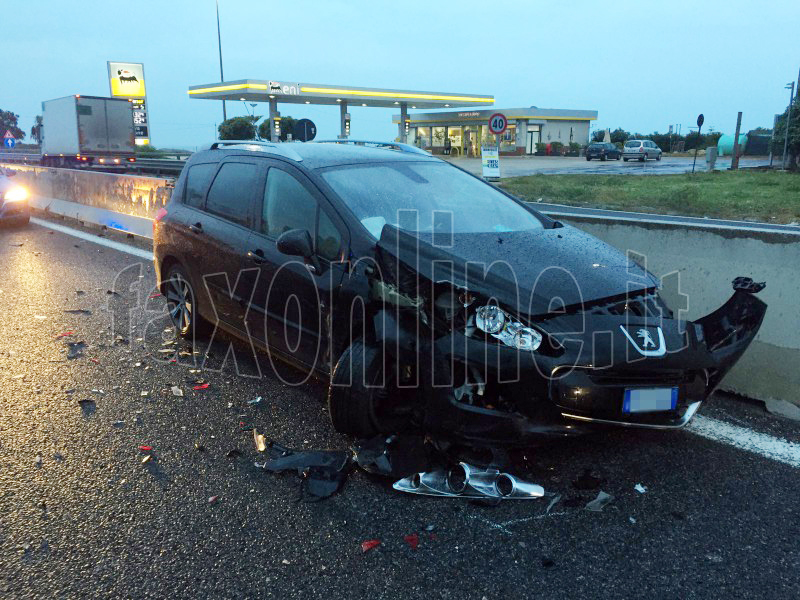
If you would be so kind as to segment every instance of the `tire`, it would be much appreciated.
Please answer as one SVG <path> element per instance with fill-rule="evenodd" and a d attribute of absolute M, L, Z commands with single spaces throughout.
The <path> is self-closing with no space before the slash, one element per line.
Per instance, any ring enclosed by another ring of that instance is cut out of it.
<path fill-rule="evenodd" d="M 604 154 L 602 155 L 601 156 L 601 161 L 605 161 L 607 160 L 607 156 Z"/>
<path fill-rule="evenodd" d="M 170 318 L 177 331 L 182 337 L 191 338 L 205 334 L 210 330 L 210 324 L 199 315 L 197 302 L 195 298 L 194 289 L 186 272 L 181 265 L 173 265 L 169 270 L 163 284 L 163 293 L 166 299 Z"/>
<path fill-rule="evenodd" d="M 662 156 L 663 155 L 659 154 L 656 156 L 656 160 L 659 161 L 661 160 Z"/>
<path fill-rule="evenodd" d="M 639 160 L 641 162 L 646 162 L 648 158 L 646 153 L 645 152 L 644 156 L 640 157 Z"/>
<path fill-rule="evenodd" d="M 588 156 L 586 156 L 586 161 L 590 161 L 592 159 Z"/>
<path fill-rule="evenodd" d="M 335 366 L 328 392 L 328 404 L 329 416 L 333 426 L 338 432 L 359 437 L 370 437 L 380 433 L 396 432 L 406 428 L 411 421 L 410 412 L 401 415 L 403 397 L 398 390 L 396 383 L 394 360 L 387 352 L 385 357 L 379 346 L 355 342 L 343 352 Z M 419 391 L 410 389 L 411 398 Z M 391 414 L 386 416 L 387 408 Z"/>
<path fill-rule="evenodd" d="M 620 160 L 621 156 L 621 154 L 619 154 L 617 155 L 615 160 Z"/>
<path fill-rule="evenodd" d="M 628 162 L 629 159 L 627 158 L 623 158 L 623 159 L 624 162 Z"/>

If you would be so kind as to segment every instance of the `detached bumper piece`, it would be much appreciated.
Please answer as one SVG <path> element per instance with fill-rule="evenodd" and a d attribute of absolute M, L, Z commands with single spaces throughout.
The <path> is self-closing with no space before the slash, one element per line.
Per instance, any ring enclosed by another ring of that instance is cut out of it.
<path fill-rule="evenodd" d="M 480 469 L 461 461 L 457 466 L 447 471 L 443 469 L 415 474 L 397 481 L 392 487 L 396 490 L 416 494 L 441 497 L 452 497 L 501 500 L 510 499 L 535 499 L 544 496 L 544 489 L 538 485 L 523 481 L 516 477 L 493 468 Z"/>

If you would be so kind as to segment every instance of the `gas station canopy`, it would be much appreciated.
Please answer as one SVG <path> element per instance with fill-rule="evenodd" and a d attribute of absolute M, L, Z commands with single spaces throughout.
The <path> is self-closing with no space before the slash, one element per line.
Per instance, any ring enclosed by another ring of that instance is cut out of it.
<path fill-rule="evenodd" d="M 257 80 L 249 79 L 192 86 L 188 89 L 188 93 L 192 98 L 236 101 L 265 102 L 272 100 L 282 103 L 336 105 L 345 102 L 352 106 L 395 108 L 404 104 L 410 108 L 428 109 L 437 108 L 489 106 L 495 102 L 492 96 L 458 93 L 432 92 L 356 87 L 348 86 Z"/>

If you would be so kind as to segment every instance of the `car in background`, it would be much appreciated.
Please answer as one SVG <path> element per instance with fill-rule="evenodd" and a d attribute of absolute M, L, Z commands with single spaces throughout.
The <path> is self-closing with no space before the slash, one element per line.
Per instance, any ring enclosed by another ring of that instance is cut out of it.
<path fill-rule="evenodd" d="M 660 162 L 663 152 L 652 140 L 629 140 L 625 142 L 623 150 L 623 160 L 627 162 L 629 160 L 638 160 L 643 162 L 649 159 L 654 159 Z"/>
<path fill-rule="evenodd" d="M 619 160 L 622 155 L 621 151 L 615 144 L 608 142 L 596 142 L 598 143 L 593 143 L 588 146 L 585 153 L 586 160 L 589 161 L 594 158 L 599 159 L 604 161 L 610 159 Z"/>
<path fill-rule="evenodd" d="M 28 198 L 29 194 L 27 188 L 13 181 L 14 171 L 0 169 L 0 224 L 19 225 L 26 225 L 30 219 L 30 208 L 28 202 Z"/>

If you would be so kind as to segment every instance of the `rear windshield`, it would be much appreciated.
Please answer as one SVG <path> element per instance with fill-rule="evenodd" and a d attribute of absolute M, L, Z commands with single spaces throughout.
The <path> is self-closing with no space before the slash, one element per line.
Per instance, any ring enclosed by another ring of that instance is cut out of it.
<path fill-rule="evenodd" d="M 322 176 L 373 236 L 378 239 L 383 226 L 388 223 L 410 231 L 439 231 L 443 229 L 455 233 L 502 232 L 543 229 L 543 224 L 538 218 L 494 187 L 446 163 L 431 161 L 363 164 L 331 168 L 322 172 Z"/>
<path fill-rule="evenodd" d="M 639 147 L 641 144 L 641 142 L 639 141 L 629 141 L 625 143 L 625 147 Z"/>

